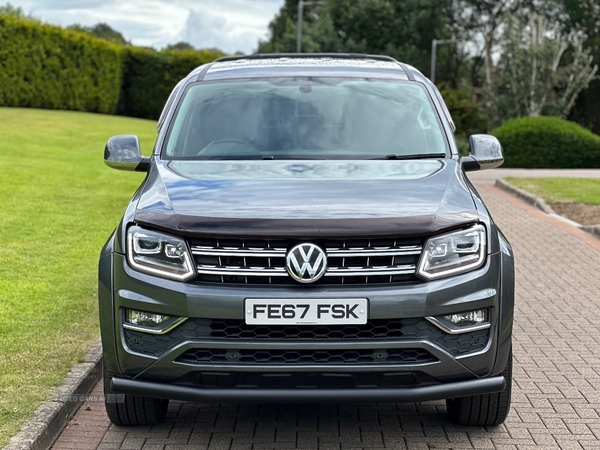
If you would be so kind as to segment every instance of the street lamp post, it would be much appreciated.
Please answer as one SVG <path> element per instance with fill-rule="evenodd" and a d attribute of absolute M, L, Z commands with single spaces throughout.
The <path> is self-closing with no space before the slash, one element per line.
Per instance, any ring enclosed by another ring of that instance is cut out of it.
<path fill-rule="evenodd" d="M 299 0 L 298 5 L 298 11 L 297 34 L 297 53 L 302 53 L 302 34 L 303 20 L 304 6 L 319 5 L 325 4 L 323 1 L 311 1 Z"/>
<path fill-rule="evenodd" d="M 431 68 L 430 79 L 433 84 L 435 84 L 436 61 L 437 57 L 437 46 L 443 44 L 447 44 L 456 42 L 456 39 L 453 37 L 452 39 L 448 39 L 442 40 L 433 39 L 432 42 Z"/>

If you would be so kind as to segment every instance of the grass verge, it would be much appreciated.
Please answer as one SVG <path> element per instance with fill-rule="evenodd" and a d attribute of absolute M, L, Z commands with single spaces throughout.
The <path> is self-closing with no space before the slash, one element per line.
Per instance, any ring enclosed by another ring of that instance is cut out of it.
<path fill-rule="evenodd" d="M 541 198 L 548 203 L 556 203 L 573 202 L 600 205 L 600 179 L 584 179 L 562 178 L 522 178 L 510 177 L 506 179 L 509 183 L 534 195 Z"/>
<path fill-rule="evenodd" d="M 96 270 L 99 251 L 123 212 L 128 200 L 143 179 L 143 174 L 121 172 L 109 169 L 103 164 L 103 150 L 106 140 L 112 135 L 129 133 L 139 135 L 145 154 L 150 153 L 156 134 L 154 121 L 75 112 L 9 108 L 0 108 L 0 242 L 2 246 L 0 253 L 0 447 L 4 446 L 53 390 L 99 335 L 96 296 Z"/>

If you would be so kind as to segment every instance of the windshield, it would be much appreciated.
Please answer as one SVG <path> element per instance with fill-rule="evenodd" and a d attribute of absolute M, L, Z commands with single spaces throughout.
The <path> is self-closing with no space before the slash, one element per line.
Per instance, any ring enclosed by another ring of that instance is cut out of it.
<path fill-rule="evenodd" d="M 169 130 L 163 153 L 164 159 L 341 159 L 443 157 L 446 153 L 446 146 L 439 120 L 424 87 L 414 82 L 356 79 L 303 77 L 299 78 L 249 80 L 193 84 L 187 91 Z"/>

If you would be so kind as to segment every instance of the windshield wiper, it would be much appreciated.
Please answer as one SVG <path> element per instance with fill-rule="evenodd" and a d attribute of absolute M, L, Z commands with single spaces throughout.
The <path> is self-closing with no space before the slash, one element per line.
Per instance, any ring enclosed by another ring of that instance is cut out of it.
<path fill-rule="evenodd" d="M 325 160 L 328 158 L 318 157 L 308 157 L 286 156 L 275 156 L 270 155 L 266 156 L 263 156 L 259 159 L 266 160 Z"/>
<path fill-rule="evenodd" d="M 402 160 L 417 159 L 438 158 L 442 158 L 446 157 L 446 153 L 432 153 L 430 154 L 390 154 L 380 157 L 368 158 L 374 160 Z"/>
<path fill-rule="evenodd" d="M 263 156 L 254 156 L 244 155 L 242 156 L 222 156 L 200 157 L 188 158 L 188 160 L 199 160 L 222 161 L 235 161 L 258 160 L 324 160 L 328 158 L 312 157 L 295 157 L 291 156 L 287 157 L 273 156 L 269 155 Z M 180 159 L 185 159 L 183 158 L 177 158 Z"/>

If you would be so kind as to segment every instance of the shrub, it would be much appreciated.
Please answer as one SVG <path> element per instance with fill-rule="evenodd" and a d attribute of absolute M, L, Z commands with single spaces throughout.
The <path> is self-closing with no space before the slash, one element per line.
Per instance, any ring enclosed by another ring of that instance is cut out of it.
<path fill-rule="evenodd" d="M 120 112 L 129 116 L 152 119 L 158 119 L 170 93 L 177 83 L 194 69 L 203 64 L 210 62 L 223 55 L 222 53 L 208 50 L 194 50 L 166 51 L 158 52 L 152 49 L 139 47 L 128 47 L 126 53 L 121 108 Z"/>
<path fill-rule="evenodd" d="M 119 99 L 122 74 L 123 48 L 85 34 L 40 23 L 11 15 L 0 15 L 0 105 L 5 106 L 76 110 L 105 113 L 114 113 Z"/>
<path fill-rule="evenodd" d="M 600 137 L 576 124 L 556 117 L 527 117 L 510 120 L 490 133 L 499 139 L 504 149 L 505 161 L 503 167 L 538 168 L 600 168 Z"/>

